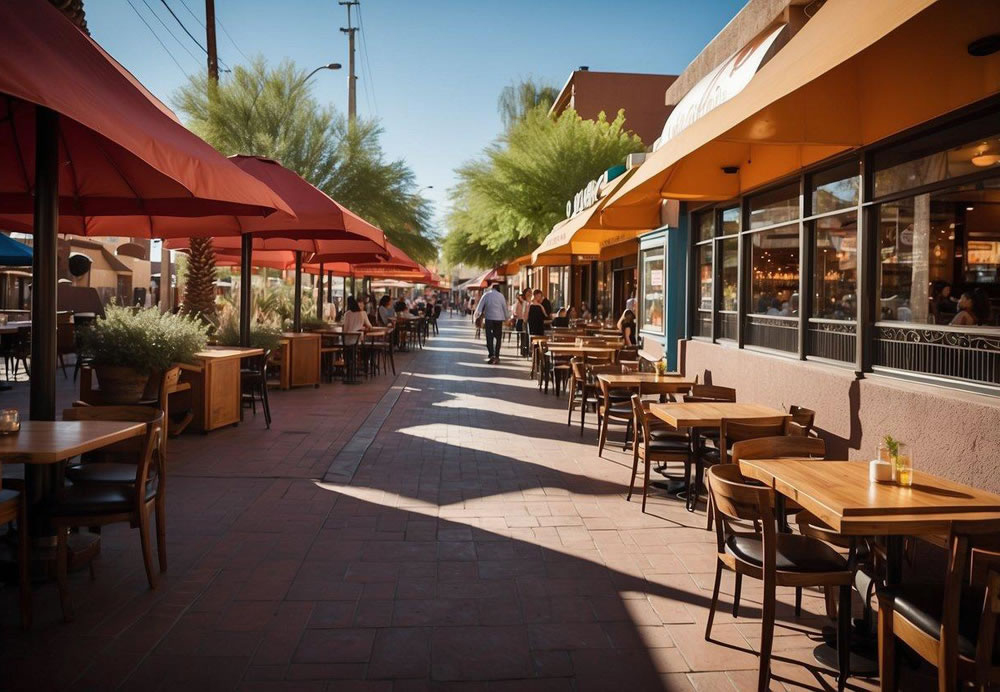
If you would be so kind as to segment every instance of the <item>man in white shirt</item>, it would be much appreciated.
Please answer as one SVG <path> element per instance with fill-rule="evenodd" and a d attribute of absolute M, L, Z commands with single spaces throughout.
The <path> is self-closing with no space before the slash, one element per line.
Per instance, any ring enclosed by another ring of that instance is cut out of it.
<path fill-rule="evenodd" d="M 501 292 L 499 284 L 494 284 L 491 290 L 486 290 L 476 306 L 473 318 L 474 323 L 480 315 L 484 316 L 488 356 L 488 362 L 492 364 L 499 364 L 499 356 L 502 340 L 502 327 L 509 313 L 507 302 Z"/>

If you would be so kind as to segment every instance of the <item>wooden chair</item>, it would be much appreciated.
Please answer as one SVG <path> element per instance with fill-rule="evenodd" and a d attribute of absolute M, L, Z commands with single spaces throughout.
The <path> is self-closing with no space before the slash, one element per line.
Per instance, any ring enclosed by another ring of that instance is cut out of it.
<path fill-rule="evenodd" d="M 814 410 L 794 405 L 790 405 L 788 411 L 792 421 L 804 429 L 804 434 L 808 436 L 812 434 L 816 413 Z"/>
<path fill-rule="evenodd" d="M 840 602 L 837 632 L 839 667 L 838 689 L 843 690 L 848 676 L 850 656 L 849 638 L 853 571 L 849 561 L 823 542 L 809 537 L 776 532 L 774 517 L 774 491 L 770 488 L 748 484 L 735 464 L 720 464 L 709 469 L 710 487 L 716 521 L 717 560 L 712 599 L 705 632 L 705 640 L 711 640 L 711 631 L 718 599 L 723 569 L 731 570 L 740 576 L 763 580 L 762 616 L 758 691 L 763 692 L 769 689 L 770 661 L 775 619 L 776 586 L 839 586 Z M 734 616 L 738 617 L 739 589 L 737 585 L 734 601 Z M 752 522 L 754 531 L 747 531 L 747 526 L 733 522 Z"/>
<path fill-rule="evenodd" d="M 693 494 L 689 494 L 688 510 L 693 511 L 696 506 L 698 494 L 701 486 L 701 481 L 705 468 L 714 464 L 730 462 L 729 452 L 733 444 L 742 441 L 784 435 L 788 416 L 775 416 L 736 420 L 722 419 L 718 431 L 719 436 L 717 446 L 700 449 L 695 459 L 696 469 L 696 476 Z M 714 517 L 711 505 L 712 498 L 709 492 L 706 530 L 711 530 Z"/>
<path fill-rule="evenodd" d="M 651 462 L 659 462 L 665 465 L 668 462 L 683 462 L 685 469 L 685 487 L 689 487 L 691 467 L 691 448 L 686 438 L 666 438 L 654 439 L 651 434 L 649 403 L 642 400 L 640 394 L 634 394 L 631 399 L 635 423 L 636 439 L 633 445 L 633 464 L 629 490 L 626 500 L 630 501 L 633 491 L 639 460 L 643 459 L 644 467 L 642 498 L 642 512 L 645 513 Z"/>
<path fill-rule="evenodd" d="M 598 442 L 599 448 L 599 456 L 601 456 L 606 442 L 608 425 L 612 421 L 626 426 L 625 440 L 623 444 L 623 451 L 628 447 L 634 416 L 631 400 L 617 401 L 613 398 L 612 393 L 605 381 L 598 379 L 601 395 L 600 409 L 601 413 L 599 438 Z"/>
<path fill-rule="evenodd" d="M 713 385 L 701 384 L 697 384 L 692 387 L 690 394 L 686 395 L 684 401 L 687 402 L 736 402 L 736 392 L 735 388 Z"/>
<path fill-rule="evenodd" d="M 57 324 L 56 342 L 57 358 L 65 379 L 68 377 L 64 360 L 64 356 L 71 354 L 76 354 L 77 350 L 76 345 L 77 341 L 75 333 L 75 327 L 73 323 L 69 322 L 61 322 Z"/>
<path fill-rule="evenodd" d="M 586 391 L 588 387 L 594 387 L 588 381 L 584 365 L 583 360 L 579 358 L 571 358 L 570 363 L 571 371 L 567 389 L 568 393 L 568 407 L 567 425 L 572 425 L 572 413 L 578 404 L 582 409 L 584 405 Z M 583 435 L 584 426 L 583 422 L 584 412 L 581 410 L 581 421 L 580 434 Z"/>
<path fill-rule="evenodd" d="M 64 617 L 67 621 L 72 619 L 72 607 L 69 599 L 67 567 L 68 555 L 67 530 L 74 528 L 100 527 L 107 524 L 126 522 L 139 531 L 146 576 L 151 589 L 156 589 L 157 579 L 153 566 L 149 525 L 151 514 L 155 508 L 158 555 L 160 570 L 165 571 L 167 567 L 165 536 L 165 494 L 166 466 L 159 452 L 164 423 L 163 411 L 141 406 L 85 406 L 63 410 L 63 420 L 102 420 L 146 422 L 146 434 L 137 440 L 127 440 L 100 451 L 99 460 L 67 468 L 66 475 L 74 484 L 58 490 L 47 508 L 47 515 L 57 535 L 57 580 Z"/>
<path fill-rule="evenodd" d="M 28 530 L 26 497 L 23 489 L 6 488 L 0 488 L 0 526 L 16 521 L 17 527 L 17 554 L 21 625 L 24 630 L 30 629 L 32 617 L 32 599 L 30 569 L 30 551 L 31 541 Z"/>
<path fill-rule="evenodd" d="M 938 690 L 950 692 L 958 688 L 958 681 L 971 682 L 976 690 L 993 689 L 1000 681 L 1000 658 L 996 638 L 997 622 L 1000 617 L 1000 552 L 996 551 L 1000 520 L 967 521 L 956 520 L 949 535 L 947 570 L 943 584 L 910 583 L 883 588 L 878 591 L 879 672 L 882 690 L 895 691 L 897 687 L 896 639 L 900 639 L 921 657 L 938 668 Z"/>
<path fill-rule="evenodd" d="M 772 459 L 824 459 L 826 454 L 825 441 L 819 438 L 785 434 L 778 436 L 748 438 L 734 443 L 731 452 L 732 463 L 738 465 L 741 460 Z M 804 535 L 819 539 L 845 549 L 854 549 L 854 543 L 852 539 L 839 535 L 830 528 L 825 526 L 809 513 L 802 510 L 797 516 L 800 532 Z M 825 593 L 827 613 L 831 618 L 835 616 L 837 607 L 835 595 L 831 589 L 826 589 Z M 795 600 L 795 616 L 801 615 L 802 587 L 796 587 Z M 800 509 L 793 501 L 785 499 L 786 511 Z M 786 421 L 786 434 L 790 426 L 797 426 L 794 422 Z M 778 529 L 787 533 L 791 531 L 785 524 Z M 737 575 L 737 585 L 740 579 Z"/>

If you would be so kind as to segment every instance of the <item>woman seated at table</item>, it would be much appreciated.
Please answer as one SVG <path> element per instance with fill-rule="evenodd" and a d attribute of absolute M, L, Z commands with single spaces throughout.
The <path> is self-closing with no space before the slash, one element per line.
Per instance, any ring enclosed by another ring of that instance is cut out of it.
<path fill-rule="evenodd" d="M 552 323 L 552 327 L 561 328 L 565 327 L 569 327 L 569 318 L 567 315 L 565 308 L 560 308 L 557 313 L 556 317 L 553 318 Z"/>
<path fill-rule="evenodd" d="M 347 308 L 343 316 L 342 325 L 345 345 L 353 345 L 358 343 L 360 333 L 372 329 L 368 316 L 361 308 L 354 296 L 348 296 L 347 301 Z"/>
<path fill-rule="evenodd" d="M 634 314 L 631 309 L 626 309 L 617 323 L 617 327 L 621 333 L 624 346 L 628 347 L 636 345 L 635 336 L 635 329 L 636 323 Z"/>
<path fill-rule="evenodd" d="M 392 327 L 396 317 L 396 313 L 391 306 L 391 297 L 387 294 L 380 298 L 377 316 L 379 325 L 386 327 Z"/>

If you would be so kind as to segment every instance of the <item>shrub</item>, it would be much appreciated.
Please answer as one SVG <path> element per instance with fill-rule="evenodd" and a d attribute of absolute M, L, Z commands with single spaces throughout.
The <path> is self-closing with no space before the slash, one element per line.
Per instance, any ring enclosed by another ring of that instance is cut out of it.
<path fill-rule="evenodd" d="M 189 363 L 194 362 L 194 354 L 203 349 L 207 343 L 208 327 L 196 318 L 179 316 L 168 313 L 160 313 L 157 308 L 140 309 L 110 305 L 106 309 L 106 318 L 96 320 L 92 326 L 80 332 L 81 348 L 84 353 L 91 357 L 96 365 L 117 365 L 131 367 L 142 372 L 165 369 L 178 362 Z"/>
<path fill-rule="evenodd" d="M 226 346 L 240 346 L 240 334 L 238 318 L 236 311 L 226 306 L 221 313 L 219 326 L 215 334 L 218 344 Z M 274 326 L 252 321 L 250 333 L 250 346 L 266 350 L 273 351 L 279 348 L 282 336 L 281 330 Z"/>

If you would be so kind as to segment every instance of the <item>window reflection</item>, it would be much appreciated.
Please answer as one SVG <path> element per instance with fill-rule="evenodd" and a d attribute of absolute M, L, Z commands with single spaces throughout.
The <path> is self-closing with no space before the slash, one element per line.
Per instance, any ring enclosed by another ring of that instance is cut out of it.
<path fill-rule="evenodd" d="M 747 237 L 751 240 L 751 299 L 749 309 L 751 313 L 786 317 L 797 316 L 799 308 L 799 236 L 797 223 L 752 234 Z"/>
<path fill-rule="evenodd" d="M 698 246 L 698 271 L 699 309 L 706 310 L 711 310 L 712 306 L 712 287 L 713 283 L 712 268 L 712 262 L 713 248 L 711 243 Z"/>
<path fill-rule="evenodd" d="M 750 229 L 754 229 L 769 226 L 799 218 L 799 189 L 797 183 L 754 197 L 750 201 Z"/>
<path fill-rule="evenodd" d="M 720 309 L 724 311 L 737 311 L 738 282 L 738 266 L 739 262 L 738 251 L 738 238 L 730 238 L 721 241 L 721 254 L 722 258 L 721 275 L 721 304 Z"/>
<path fill-rule="evenodd" d="M 857 264 L 857 212 L 851 212 L 822 218 L 814 221 L 815 241 L 813 268 L 813 285 L 814 295 L 811 313 L 812 317 L 852 321 L 856 320 Z"/>
<path fill-rule="evenodd" d="M 1000 264 L 1000 181 L 994 180 L 974 185 L 957 186 L 940 192 L 923 194 L 880 205 L 879 211 L 880 290 L 879 299 L 880 319 L 927 324 L 966 326 L 997 326 L 998 272 Z"/>
<path fill-rule="evenodd" d="M 732 207 L 721 212 L 721 223 L 722 221 L 721 235 L 730 235 L 738 233 L 741 229 L 741 215 L 739 207 Z"/>
<path fill-rule="evenodd" d="M 714 209 L 698 216 L 698 236 L 699 240 L 706 240 L 710 239 L 714 236 L 715 218 Z"/>
<path fill-rule="evenodd" d="M 643 285 L 641 311 L 641 321 L 642 327 L 662 331 L 664 310 L 664 257 L 662 249 L 651 249 L 642 252 L 642 269 Z"/>
<path fill-rule="evenodd" d="M 853 161 L 841 166 L 815 174 L 812 178 L 811 214 L 821 214 L 857 206 L 859 199 L 860 177 L 858 171 L 858 164 Z"/>

